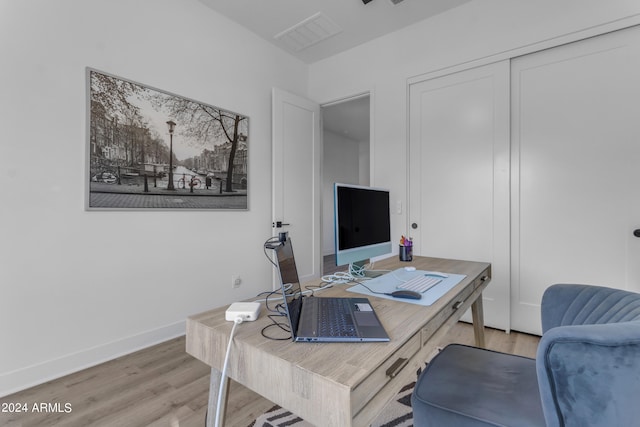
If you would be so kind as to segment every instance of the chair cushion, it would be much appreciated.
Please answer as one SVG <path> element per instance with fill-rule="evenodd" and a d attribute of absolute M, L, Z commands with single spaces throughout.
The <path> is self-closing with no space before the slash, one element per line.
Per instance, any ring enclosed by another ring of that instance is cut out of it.
<path fill-rule="evenodd" d="M 640 426 L 640 321 L 608 324 L 565 326 L 553 328 L 546 332 L 540 341 L 537 354 L 538 376 L 542 399 L 545 406 L 548 426 L 582 427 L 587 425 L 592 427 L 627 426 Z"/>
<path fill-rule="evenodd" d="M 457 344 L 451 344 L 441 351 L 427 366 L 417 381 L 412 397 L 415 426 L 506 426 L 510 425 L 522 427 L 537 426 L 546 426 L 539 394 L 535 360 L 528 358 Z"/>

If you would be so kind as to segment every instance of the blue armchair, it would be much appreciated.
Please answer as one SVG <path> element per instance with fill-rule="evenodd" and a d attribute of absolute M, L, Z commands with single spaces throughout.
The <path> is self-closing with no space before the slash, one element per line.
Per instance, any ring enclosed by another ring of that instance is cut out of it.
<path fill-rule="evenodd" d="M 415 427 L 494 426 L 568 426 L 585 427 L 640 426 L 640 294 L 598 286 L 559 284 L 547 288 L 542 299 L 542 320 L 543 334 L 538 347 L 536 360 L 457 344 L 448 345 L 432 360 L 419 377 L 412 396 Z"/>

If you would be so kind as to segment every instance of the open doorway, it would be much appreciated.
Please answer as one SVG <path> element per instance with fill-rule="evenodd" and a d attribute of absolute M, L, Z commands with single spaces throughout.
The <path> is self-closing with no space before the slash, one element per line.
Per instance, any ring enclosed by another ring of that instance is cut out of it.
<path fill-rule="evenodd" d="M 323 274 L 330 274 L 336 271 L 344 271 L 345 267 L 336 267 L 335 262 L 334 216 L 333 209 L 333 184 L 337 182 L 349 184 L 370 185 L 370 97 L 369 93 L 326 105 L 321 106 L 323 137 L 322 191 L 323 209 L 322 215 L 323 269 Z"/>

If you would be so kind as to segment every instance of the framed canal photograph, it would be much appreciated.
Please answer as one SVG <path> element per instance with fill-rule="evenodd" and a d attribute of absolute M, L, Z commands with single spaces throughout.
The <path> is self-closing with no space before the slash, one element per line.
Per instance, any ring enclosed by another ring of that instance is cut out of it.
<path fill-rule="evenodd" d="M 87 118 L 88 129 L 87 164 L 87 210 L 167 209 L 247 210 L 249 121 L 247 116 L 186 98 L 92 69 L 87 67 L 87 89 L 88 95 Z"/>

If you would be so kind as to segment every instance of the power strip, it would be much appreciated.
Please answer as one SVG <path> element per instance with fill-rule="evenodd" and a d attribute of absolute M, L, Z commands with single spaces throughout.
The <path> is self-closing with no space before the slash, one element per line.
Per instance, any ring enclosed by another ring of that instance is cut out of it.
<path fill-rule="evenodd" d="M 260 311 L 262 305 L 258 302 L 237 302 L 232 304 L 231 304 L 225 313 L 225 319 L 228 321 L 234 321 L 239 318 L 243 321 L 254 321 L 258 318 Z"/>

